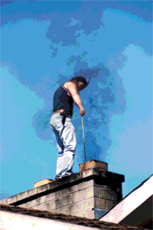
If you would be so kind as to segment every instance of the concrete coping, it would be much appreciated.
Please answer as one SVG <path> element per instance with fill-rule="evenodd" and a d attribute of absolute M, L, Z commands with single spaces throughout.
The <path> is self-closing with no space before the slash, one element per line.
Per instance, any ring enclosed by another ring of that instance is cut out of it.
<path fill-rule="evenodd" d="M 45 184 L 40 186 L 23 192 L 5 199 L 0 201 L 0 204 L 9 204 L 18 205 L 23 202 L 35 199 L 35 197 L 38 197 L 43 194 L 48 194 L 51 190 L 55 190 L 63 188 L 69 187 L 68 185 L 76 184 L 79 182 L 87 180 L 90 178 L 95 177 L 100 177 L 100 179 L 104 179 L 116 181 L 119 183 L 125 182 L 124 181 L 124 175 L 118 174 L 112 172 L 106 171 L 102 169 L 94 168 L 90 168 L 92 169 L 87 169 L 78 173 L 72 175 L 68 177 L 66 177 L 58 181 L 55 181 L 51 183 Z"/>
<path fill-rule="evenodd" d="M 39 181 L 38 181 L 34 183 L 34 188 L 42 186 L 42 185 L 54 182 L 54 180 L 50 179 L 44 179 Z"/>

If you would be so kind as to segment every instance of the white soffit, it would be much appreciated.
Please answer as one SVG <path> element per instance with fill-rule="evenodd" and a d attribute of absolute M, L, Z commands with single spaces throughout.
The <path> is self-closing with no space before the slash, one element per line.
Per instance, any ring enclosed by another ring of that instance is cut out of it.
<path fill-rule="evenodd" d="M 118 223 L 120 222 L 126 217 L 133 211 L 146 201 L 149 198 L 153 195 L 153 175 L 151 175 L 147 180 L 135 189 L 128 195 L 118 204 L 111 210 L 99 220 L 101 221 L 105 221 L 109 222 Z"/>

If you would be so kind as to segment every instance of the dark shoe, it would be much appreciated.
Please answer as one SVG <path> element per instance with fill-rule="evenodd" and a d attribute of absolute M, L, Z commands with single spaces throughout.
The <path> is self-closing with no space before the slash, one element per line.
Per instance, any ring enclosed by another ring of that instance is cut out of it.
<path fill-rule="evenodd" d="M 65 175 L 61 177 L 55 177 L 56 180 L 66 179 L 67 178 L 73 174 L 75 173 L 70 173 L 69 175 Z"/>
<path fill-rule="evenodd" d="M 61 177 L 55 177 L 55 180 L 59 180 L 63 178 Z"/>
<path fill-rule="evenodd" d="M 70 174 L 68 175 L 61 176 L 63 177 L 60 179 L 65 179 L 72 175 L 73 174 Z"/>

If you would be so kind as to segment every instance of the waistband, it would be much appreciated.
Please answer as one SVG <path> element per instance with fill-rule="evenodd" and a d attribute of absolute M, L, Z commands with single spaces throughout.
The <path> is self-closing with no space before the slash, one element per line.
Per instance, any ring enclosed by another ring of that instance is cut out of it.
<path fill-rule="evenodd" d="M 68 117 L 71 119 L 72 117 L 66 113 L 64 111 L 63 114 L 60 114 L 61 110 L 56 110 L 58 111 L 53 112 L 53 115 L 57 113 L 59 113 L 61 116 Z"/>

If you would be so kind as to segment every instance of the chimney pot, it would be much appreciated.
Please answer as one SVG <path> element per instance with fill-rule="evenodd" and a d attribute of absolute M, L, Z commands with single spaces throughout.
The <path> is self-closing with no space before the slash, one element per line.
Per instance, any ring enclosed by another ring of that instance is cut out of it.
<path fill-rule="evenodd" d="M 97 168 L 102 169 L 108 171 L 108 164 L 105 162 L 95 160 L 91 160 L 86 162 L 85 162 L 79 165 L 79 168 L 80 172 L 87 169 L 92 168 Z"/>
<path fill-rule="evenodd" d="M 50 179 L 45 179 L 41 180 L 37 182 L 34 183 L 34 188 L 44 185 L 50 183 L 54 182 L 54 180 Z"/>

